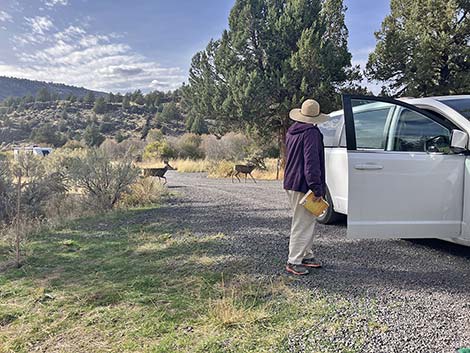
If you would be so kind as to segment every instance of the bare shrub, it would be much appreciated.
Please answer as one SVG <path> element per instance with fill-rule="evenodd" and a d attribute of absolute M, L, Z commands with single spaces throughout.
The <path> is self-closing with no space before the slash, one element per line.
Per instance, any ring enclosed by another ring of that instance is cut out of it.
<path fill-rule="evenodd" d="M 127 156 L 134 158 L 141 155 L 143 150 L 145 146 L 145 143 L 139 140 L 133 139 L 128 139 L 123 141 L 119 143 L 112 139 L 107 139 L 100 145 L 100 149 L 104 151 L 110 158 L 115 159 L 121 159 Z"/>
<path fill-rule="evenodd" d="M 13 195 L 13 185 L 11 177 L 10 166 L 8 160 L 0 160 L 0 224 L 5 223 L 9 221 L 13 212 L 13 206 L 14 202 Z"/>
<path fill-rule="evenodd" d="M 184 159 L 203 159 L 205 156 L 203 149 L 201 147 L 202 140 L 201 136 L 191 133 L 187 133 L 178 138 L 176 142 L 177 144 L 178 154 L 179 158 Z"/>
<path fill-rule="evenodd" d="M 68 162 L 68 176 L 74 185 L 83 190 L 89 204 L 96 207 L 100 210 L 110 210 L 118 203 L 122 196 L 137 179 L 139 171 L 132 166 L 132 162 L 130 158 L 114 161 L 102 150 L 94 149 L 88 151 L 84 157 L 79 157 L 71 158 Z"/>
<path fill-rule="evenodd" d="M 33 219 L 40 219 L 45 217 L 44 210 L 49 200 L 54 197 L 63 197 L 67 191 L 67 187 L 65 183 L 64 175 L 60 172 L 53 169 L 46 168 L 47 164 L 43 163 L 45 159 L 31 154 L 20 154 L 12 167 L 13 173 L 16 177 L 22 176 L 21 191 L 21 210 L 24 218 Z"/>
<path fill-rule="evenodd" d="M 62 147 L 62 149 L 74 150 L 78 149 L 82 149 L 86 148 L 86 146 L 83 142 L 76 140 L 68 140 Z"/>
<path fill-rule="evenodd" d="M 247 156 L 247 148 L 249 144 L 249 139 L 242 134 L 230 133 L 219 139 L 212 135 L 205 135 L 202 144 L 202 149 L 204 150 L 206 158 L 210 160 L 217 161 L 223 160 L 238 161 L 245 159 Z"/>
<path fill-rule="evenodd" d="M 153 178 L 147 177 L 149 178 L 143 178 L 138 180 L 133 184 L 129 187 L 128 191 L 124 193 L 120 202 L 120 206 L 127 207 L 131 207 L 148 206 L 158 204 L 166 197 L 169 195 L 168 188 Z"/>

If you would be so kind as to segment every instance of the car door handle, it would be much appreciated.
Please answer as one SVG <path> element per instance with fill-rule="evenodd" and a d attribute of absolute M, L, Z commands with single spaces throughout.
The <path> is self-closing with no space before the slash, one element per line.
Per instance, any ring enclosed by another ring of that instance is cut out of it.
<path fill-rule="evenodd" d="M 378 164 L 370 163 L 367 163 L 363 164 L 358 164 L 354 166 L 355 169 L 360 170 L 382 170 L 383 168 L 383 166 Z"/>

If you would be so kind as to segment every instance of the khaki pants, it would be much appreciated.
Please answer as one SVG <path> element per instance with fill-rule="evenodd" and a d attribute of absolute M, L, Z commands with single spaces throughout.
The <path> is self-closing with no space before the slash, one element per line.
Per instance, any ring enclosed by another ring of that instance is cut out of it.
<path fill-rule="evenodd" d="M 286 190 L 293 214 L 292 220 L 291 231 L 289 246 L 289 253 L 288 262 L 292 264 L 301 264 L 304 258 L 312 258 L 313 256 L 312 248 L 314 239 L 315 217 L 301 205 L 299 205 L 299 202 L 305 194 L 296 191 Z"/>

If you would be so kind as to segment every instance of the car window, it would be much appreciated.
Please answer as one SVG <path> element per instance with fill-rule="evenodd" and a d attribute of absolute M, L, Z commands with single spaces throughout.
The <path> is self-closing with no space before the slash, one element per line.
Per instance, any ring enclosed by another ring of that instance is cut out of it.
<path fill-rule="evenodd" d="M 390 110 L 390 106 L 386 106 L 380 109 L 362 110 L 353 113 L 356 133 L 356 144 L 358 149 L 384 149 L 385 143 L 385 127 L 388 115 Z"/>
<path fill-rule="evenodd" d="M 448 128 L 433 120 L 417 112 L 405 108 L 400 111 L 395 125 L 391 132 L 390 140 L 392 146 L 391 150 L 396 151 L 421 152 L 442 152 L 446 153 L 450 152 L 450 146 L 451 132 Z"/>
<path fill-rule="evenodd" d="M 439 101 L 450 107 L 458 112 L 466 118 L 470 120 L 470 99 L 444 99 Z"/>
<path fill-rule="evenodd" d="M 344 118 L 343 115 L 338 115 L 332 117 L 327 121 L 318 125 L 318 126 L 324 137 L 324 147 L 338 147 L 338 141 L 343 123 Z"/>

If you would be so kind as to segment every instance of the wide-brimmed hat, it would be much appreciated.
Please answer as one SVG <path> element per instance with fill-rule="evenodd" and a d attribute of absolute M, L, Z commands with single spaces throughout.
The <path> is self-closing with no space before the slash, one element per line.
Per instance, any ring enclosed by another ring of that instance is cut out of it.
<path fill-rule="evenodd" d="M 308 99 L 302 103 L 301 109 L 292 109 L 289 114 L 289 116 L 292 120 L 305 123 L 315 124 L 319 124 L 324 122 L 328 120 L 329 116 L 320 112 L 320 106 L 318 102 L 312 99 Z"/>

